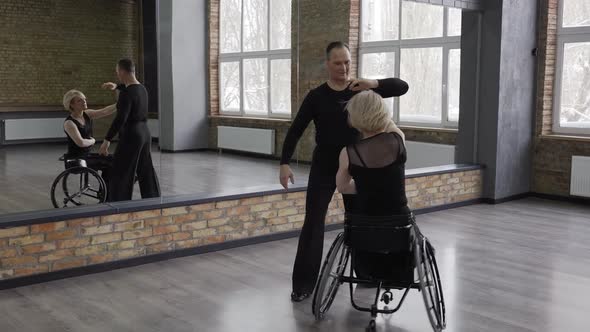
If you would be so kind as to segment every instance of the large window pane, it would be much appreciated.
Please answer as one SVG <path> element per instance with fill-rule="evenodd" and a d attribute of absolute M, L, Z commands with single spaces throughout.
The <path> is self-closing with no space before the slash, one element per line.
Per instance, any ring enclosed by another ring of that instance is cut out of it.
<path fill-rule="evenodd" d="M 457 122 L 459 118 L 460 87 L 460 49 L 453 49 L 449 51 L 448 64 L 448 83 L 447 87 L 448 105 L 448 121 Z"/>
<path fill-rule="evenodd" d="M 262 51 L 267 50 L 267 33 L 268 15 L 267 0 L 244 0 L 244 13 L 243 18 L 244 20 L 243 51 Z"/>
<path fill-rule="evenodd" d="M 221 111 L 230 111 L 236 112 L 240 110 L 240 63 L 236 61 L 237 62 L 224 62 L 220 63 L 220 97 Z"/>
<path fill-rule="evenodd" d="M 590 1 L 586 0 L 563 0 L 563 27 L 569 27 L 590 26 Z"/>
<path fill-rule="evenodd" d="M 395 77 L 395 66 L 396 62 L 395 57 L 395 52 L 384 52 L 380 53 L 371 53 L 363 54 L 361 59 L 362 69 L 361 77 L 369 79 L 379 79 L 389 77 Z M 390 109 L 393 110 L 393 98 L 387 98 L 386 101 Z"/>
<path fill-rule="evenodd" d="M 262 114 L 266 115 L 268 112 L 268 91 L 267 68 L 267 64 L 268 60 L 265 58 L 259 58 L 255 59 L 244 59 L 243 64 L 244 67 L 243 72 L 244 82 L 243 86 L 244 94 L 244 112 L 250 114 Z"/>
<path fill-rule="evenodd" d="M 291 0 L 271 0 L 271 26 L 270 45 L 271 49 L 289 49 L 291 44 Z"/>
<path fill-rule="evenodd" d="M 241 52 L 241 0 L 221 0 L 220 5 L 220 53 Z"/>
<path fill-rule="evenodd" d="M 362 25 L 361 27 L 362 41 L 366 42 L 371 41 L 397 40 L 399 35 L 399 0 L 362 0 L 361 19 Z"/>
<path fill-rule="evenodd" d="M 409 92 L 400 99 L 400 121 L 405 122 L 430 123 L 441 123 L 442 87 L 442 47 L 429 48 L 401 49 L 400 78 L 407 81 L 410 87 Z"/>
<path fill-rule="evenodd" d="M 590 128 L 590 42 L 582 43 L 568 43 L 564 45 L 563 67 L 561 85 L 561 96 L 559 108 L 560 114 L 559 120 L 561 127 Z"/>
<path fill-rule="evenodd" d="M 462 11 L 461 9 L 453 8 L 448 8 L 448 18 L 447 35 L 450 36 L 460 36 L 461 34 L 462 15 Z"/>
<path fill-rule="evenodd" d="M 444 6 L 439 6 L 419 3 L 402 1 L 402 39 L 430 38 L 443 36 L 443 24 Z"/>
<path fill-rule="evenodd" d="M 291 114 L 291 59 L 280 59 L 278 60 L 271 60 L 271 112 L 281 114 Z"/>

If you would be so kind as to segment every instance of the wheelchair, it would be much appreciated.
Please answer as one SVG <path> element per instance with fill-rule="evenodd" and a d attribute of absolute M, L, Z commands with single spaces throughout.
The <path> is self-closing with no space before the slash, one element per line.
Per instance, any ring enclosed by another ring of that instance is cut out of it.
<path fill-rule="evenodd" d="M 371 313 L 371 320 L 365 331 L 376 331 L 376 314 L 393 314 L 400 309 L 410 289 L 417 289 L 422 295 L 429 320 L 435 332 L 441 331 L 446 328 L 445 307 L 441 282 L 433 248 L 429 241 L 420 231 L 415 222 L 414 214 L 383 217 L 364 216 L 347 213 L 345 217 L 345 229 L 335 239 L 324 261 L 314 293 L 312 304 L 312 310 L 317 321 L 322 320 L 332 304 L 340 285 L 345 282 L 349 284 L 350 298 L 353 307 L 357 310 Z M 379 267 L 380 272 L 361 277 L 355 276 L 356 257 L 361 254 L 366 256 L 375 255 L 394 255 L 380 257 L 397 257 L 392 262 L 390 270 L 388 264 Z M 353 284 L 362 284 L 377 288 L 373 304 L 369 307 L 362 307 L 355 303 Z M 404 291 L 396 306 L 392 308 L 387 307 L 393 299 L 392 290 Z M 380 301 L 384 303 L 383 309 L 378 307 Z M 345 273 L 349 267 L 349 274 Z"/>
<path fill-rule="evenodd" d="M 97 171 L 88 167 L 85 160 L 77 158 L 69 159 L 65 155 L 59 158 L 65 165 L 65 170 L 57 176 L 52 185 L 51 190 L 51 197 L 52 203 L 55 208 L 62 208 L 102 203 L 106 202 L 107 198 L 107 187 L 104 180 Z"/>

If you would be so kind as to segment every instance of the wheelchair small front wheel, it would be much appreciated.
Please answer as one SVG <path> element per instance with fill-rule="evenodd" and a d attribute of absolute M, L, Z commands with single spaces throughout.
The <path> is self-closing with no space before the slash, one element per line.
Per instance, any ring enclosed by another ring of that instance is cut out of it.
<path fill-rule="evenodd" d="M 103 179 L 95 170 L 85 167 L 73 167 L 67 169 L 58 175 L 52 185 L 50 194 L 53 206 L 56 208 L 61 208 L 102 203 L 106 202 L 107 196 L 107 190 L 106 185 Z"/>
<path fill-rule="evenodd" d="M 371 320 L 369 324 L 366 328 L 365 331 L 368 332 L 375 332 L 376 330 L 376 324 L 375 320 Z"/>
<path fill-rule="evenodd" d="M 315 291 L 312 303 L 312 311 L 317 321 L 321 320 L 329 309 L 336 295 L 349 260 L 349 250 L 344 244 L 344 234 L 340 233 L 334 241 L 325 259 Z"/>

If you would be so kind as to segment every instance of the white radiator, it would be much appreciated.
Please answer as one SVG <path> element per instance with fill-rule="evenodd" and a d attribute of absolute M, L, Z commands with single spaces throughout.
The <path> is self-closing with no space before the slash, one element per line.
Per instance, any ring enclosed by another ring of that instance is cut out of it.
<path fill-rule="evenodd" d="M 408 159 L 407 158 L 406 168 L 409 169 L 417 168 L 438 166 L 450 164 L 455 164 L 455 146 L 451 145 L 427 143 L 410 141 L 406 141 L 406 147 Z"/>
<path fill-rule="evenodd" d="M 570 190 L 570 194 L 576 196 L 590 197 L 590 157 L 580 156 L 572 156 L 571 179 Z"/>
<path fill-rule="evenodd" d="M 219 149 L 226 149 L 240 151 L 250 152 L 268 155 L 273 155 L 274 153 L 275 131 L 270 129 L 247 128 L 239 127 L 218 126 L 218 140 L 217 144 Z"/>
<path fill-rule="evenodd" d="M 17 140 L 38 139 L 63 138 L 66 138 L 63 127 L 64 119 L 62 118 L 44 118 L 40 119 L 9 119 L 5 120 L 5 141 Z"/>

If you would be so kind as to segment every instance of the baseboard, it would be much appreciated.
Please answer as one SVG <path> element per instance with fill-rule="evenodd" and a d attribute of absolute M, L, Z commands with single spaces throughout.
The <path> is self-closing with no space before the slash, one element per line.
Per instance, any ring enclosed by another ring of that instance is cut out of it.
<path fill-rule="evenodd" d="M 481 198 L 481 203 L 491 204 L 495 205 L 496 204 L 500 204 L 512 201 L 517 200 L 523 199 L 531 196 L 531 192 L 525 192 L 527 193 L 523 193 L 497 199 L 491 198 Z"/>
<path fill-rule="evenodd" d="M 581 204 L 586 205 L 590 204 L 590 197 L 570 196 L 564 196 L 551 194 L 539 193 L 531 192 L 529 196 L 529 197 L 533 197 L 537 198 L 544 199 L 559 201 L 563 201 L 577 204 Z"/>
<path fill-rule="evenodd" d="M 211 149 L 207 148 L 188 149 L 180 150 L 176 150 L 164 149 L 160 148 L 160 151 L 163 153 L 180 153 L 197 152 L 201 152 L 208 151 Z"/>

